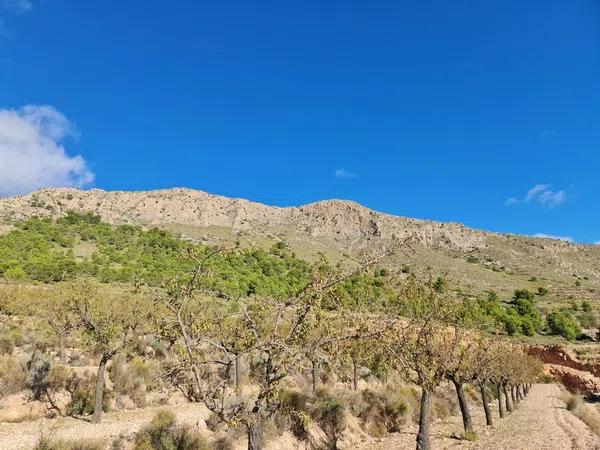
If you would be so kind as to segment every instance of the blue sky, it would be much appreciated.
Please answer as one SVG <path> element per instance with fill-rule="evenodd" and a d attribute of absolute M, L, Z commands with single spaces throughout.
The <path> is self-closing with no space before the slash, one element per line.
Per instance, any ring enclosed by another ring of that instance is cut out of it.
<path fill-rule="evenodd" d="M 408 1 L 326 1 L 280 2 L 127 0 L 122 2 L 47 0 L 0 0 L 0 195 L 11 195 L 44 186 L 63 185 L 131 190 L 182 186 L 279 205 L 292 205 L 328 198 L 349 198 L 378 210 L 411 217 L 460 222 L 489 230 L 564 236 L 583 242 L 600 241 L 600 8 L 598 0 Z"/>

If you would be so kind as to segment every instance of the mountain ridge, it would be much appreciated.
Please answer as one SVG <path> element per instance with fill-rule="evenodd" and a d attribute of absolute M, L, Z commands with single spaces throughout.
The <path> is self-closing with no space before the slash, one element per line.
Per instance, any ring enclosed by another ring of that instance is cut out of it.
<path fill-rule="evenodd" d="M 393 238 L 411 237 L 412 252 L 405 252 L 389 262 L 391 268 L 409 267 L 409 271 L 426 276 L 432 272 L 445 274 L 462 292 L 476 295 L 492 290 L 508 294 L 519 287 L 537 290 L 541 285 L 552 290 L 555 299 L 582 298 L 600 301 L 600 246 L 478 230 L 455 222 L 441 222 L 397 216 L 372 210 L 356 202 L 345 200 L 325 200 L 298 206 L 281 207 L 267 205 L 240 198 L 231 198 L 186 188 L 175 188 L 150 191 L 126 191 L 82 190 L 71 188 L 47 188 L 26 195 L 0 199 L 0 233 L 9 229 L 11 221 L 36 217 L 59 217 L 71 210 L 93 212 L 112 225 L 129 224 L 150 228 L 158 227 L 207 245 L 240 243 L 245 246 L 269 247 L 284 240 L 296 254 L 303 259 L 313 260 L 323 253 L 332 261 L 350 264 L 362 258 L 365 251 L 374 251 L 390 243 Z"/>
<path fill-rule="evenodd" d="M 335 198 L 320 200 L 296 206 L 282 206 L 270 205 L 238 197 L 229 197 L 198 190 L 182 187 L 175 187 L 152 190 L 140 190 L 132 191 L 118 190 L 110 191 L 99 189 L 84 190 L 73 188 L 45 188 L 23 195 L 0 198 L 0 219 L 9 220 L 16 218 L 24 218 L 36 215 L 56 217 L 70 209 L 81 209 L 87 211 L 93 211 L 111 223 L 118 223 L 118 219 L 111 214 L 96 202 L 95 208 L 87 202 L 81 203 L 81 199 L 85 197 L 100 197 L 104 200 L 110 197 L 118 198 L 124 196 L 145 196 L 150 198 L 165 197 L 173 201 L 176 196 L 187 195 L 196 200 L 200 197 L 220 203 L 235 204 L 276 211 L 297 212 L 305 212 L 309 214 L 317 210 L 322 213 L 326 210 L 340 208 L 345 208 L 347 213 L 351 212 L 408 223 L 436 225 L 442 227 L 458 227 L 474 233 L 484 233 L 489 235 L 506 236 L 516 236 L 554 243 L 578 246 L 586 246 L 591 244 L 568 242 L 558 240 L 515 233 L 491 231 L 467 226 L 457 221 L 439 221 L 430 219 L 412 218 L 374 210 L 352 200 Z M 164 210 L 161 213 L 150 220 L 148 216 L 133 217 L 129 216 L 124 220 L 133 220 L 142 225 L 154 225 L 174 220 L 164 216 Z M 71 197 L 77 197 L 78 204 L 73 202 Z"/>

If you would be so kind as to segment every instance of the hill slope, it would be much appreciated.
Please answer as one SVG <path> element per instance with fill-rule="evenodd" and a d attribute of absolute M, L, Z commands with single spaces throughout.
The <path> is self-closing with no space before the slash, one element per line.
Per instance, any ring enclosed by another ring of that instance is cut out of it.
<path fill-rule="evenodd" d="M 232 199 L 190 189 L 173 189 L 142 192 L 108 192 L 100 190 L 85 191 L 63 188 L 41 190 L 24 196 L 0 199 L 0 221 L 7 224 L 14 220 L 37 216 L 59 217 L 70 210 L 91 211 L 113 224 L 127 223 L 168 229 L 189 238 L 208 243 L 240 240 L 243 244 L 263 246 L 281 240 L 286 240 L 299 256 L 310 259 L 321 251 L 333 260 L 350 260 L 364 250 L 386 243 L 394 236 L 414 236 L 414 253 L 402 256 L 402 262 L 411 265 L 411 270 L 422 271 L 429 267 L 438 272 L 445 272 L 451 280 L 465 291 L 473 294 L 492 289 L 507 293 L 518 287 L 534 289 L 543 286 L 549 289 L 548 301 L 567 300 L 571 297 L 600 300 L 596 291 L 600 289 L 600 247 L 473 230 L 460 224 L 410 219 L 376 212 L 350 201 L 329 200 L 296 207 L 280 208 L 240 199 Z"/>

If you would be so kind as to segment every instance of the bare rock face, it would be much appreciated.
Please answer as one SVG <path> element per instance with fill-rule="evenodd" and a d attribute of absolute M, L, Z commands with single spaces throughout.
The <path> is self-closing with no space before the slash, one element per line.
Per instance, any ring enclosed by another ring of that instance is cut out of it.
<path fill-rule="evenodd" d="M 597 399 L 600 394 L 600 379 L 592 375 L 588 372 L 578 370 L 568 367 L 550 364 L 547 367 L 550 374 L 559 380 L 570 391 L 574 393 L 579 393 L 589 398 L 593 398 Z"/>
<path fill-rule="evenodd" d="M 591 362 L 583 361 L 579 360 L 574 354 L 558 344 L 551 346 L 529 346 L 526 353 L 538 357 L 543 363 L 547 364 L 569 368 L 577 371 L 586 372 L 595 377 L 600 377 L 600 363 L 595 361 Z"/>
<path fill-rule="evenodd" d="M 570 296 L 600 303 L 600 246 L 575 244 L 553 240 L 475 230 L 458 223 L 445 223 L 401 217 L 374 211 L 354 202 L 342 200 L 326 200 L 296 207 L 274 207 L 246 200 L 223 197 L 196 190 L 180 188 L 140 192 L 106 191 L 95 189 L 87 191 L 65 188 L 41 190 L 27 195 L 0 199 L 0 235 L 12 229 L 11 221 L 33 217 L 59 217 L 71 210 L 93 212 L 112 225 L 127 224 L 164 228 L 191 239 L 210 244 L 239 242 L 251 246 L 269 245 L 284 239 L 299 257 L 313 261 L 321 253 L 335 262 L 357 261 L 365 252 L 378 252 L 395 237 L 399 239 L 410 237 L 410 249 L 404 248 L 388 262 L 390 268 L 397 269 L 406 265 L 416 273 L 432 271 L 445 274 L 452 283 L 470 294 L 477 295 L 495 290 L 508 299 L 516 288 L 526 288 L 535 291 L 543 284 L 555 298 L 566 298 Z"/>
<path fill-rule="evenodd" d="M 129 223 L 147 226 L 174 224 L 202 227 L 224 227 L 236 232 L 255 232 L 276 233 L 284 229 L 342 242 L 364 239 L 389 239 L 395 236 L 401 238 L 412 234 L 418 242 L 424 246 L 469 250 L 485 247 L 486 233 L 467 228 L 459 224 L 431 222 L 404 218 L 376 212 L 351 201 L 328 200 L 297 207 L 280 208 L 240 199 L 232 199 L 189 189 L 173 189 L 142 192 L 108 192 L 96 189 L 85 191 L 75 189 L 59 188 L 41 190 L 24 196 L 0 199 L 0 220 L 20 219 L 35 216 L 47 216 L 58 217 L 70 210 L 91 211 L 101 216 L 103 220 L 113 224 Z"/>

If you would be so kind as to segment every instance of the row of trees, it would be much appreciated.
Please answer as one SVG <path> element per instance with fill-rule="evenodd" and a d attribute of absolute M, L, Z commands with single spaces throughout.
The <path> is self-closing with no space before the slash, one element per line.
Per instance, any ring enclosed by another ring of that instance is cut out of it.
<path fill-rule="evenodd" d="M 312 265 L 306 284 L 294 294 L 282 297 L 214 294 L 212 262 L 235 256 L 220 249 L 207 252 L 188 248 L 186 265 L 191 270 L 166 280 L 161 287 L 137 285 L 134 293 L 101 289 L 90 280 L 75 281 L 48 292 L 43 300 L 22 302 L 12 296 L 13 307 L 45 319 L 58 338 L 60 359 L 64 361 L 64 341 L 76 329 L 85 345 L 99 357 L 93 423 L 101 422 L 105 372 L 108 363 L 116 354 L 129 351 L 143 335 L 153 334 L 174 345 L 173 361 L 163 376 L 192 401 L 203 402 L 223 423 L 245 426 L 249 450 L 262 448 L 264 424 L 281 408 L 281 391 L 289 378 L 306 376 L 314 392 L 320 371 L 342 372 L 350 361 L 352 386 L 357 389 L 358 368 L 365 366 L 377 367 L 378 373 L 403 379 L 420 387 L 421 401 L 417 450 L 430 449 L 431 397 L 442 383 L 448 381 L 454 385 L 463 420 L 465 437 L 473 438 L 475 433 L 464 391 L 466 383 L 480 388 L 488 426 L 493 423 L 489 407 L 490 395 L 497 395 L 501 417 L 524 395 L 541 370 L 540 363 L 491 333 L 494 329 L 485 312 L 474 303 L 456 301 L 438 282 L 420 283 L 414 277 L 394 284 L 394 295 L 390 297 L 383 312 L 373 313 L 368 306 L 374 290 L 365 290 L 363 296 L 355 295 L 352 309 L 331 308 L 341 286 L 376 265 L 391 252 L 367 259 L 356 270 L 346 273 L 324 264 Z M 250 369 L 249 386 L 243 386 L 241 372 L 244 367 Z M 336 432 L 334 428 L 330 433 L 335 447 Z"/>
<path fill-rule="evenodd" d="M 485 315 L 437 288 L 437 283 L 420 283 L 413 279 L 399 283 L 394 301 L 388 304 L 384 314 L 375 314 L 354 309 L 333 311 L 323 308 L 336 286 L 355 275 L 356 271 L 346 274 L 316 266 L 306 287 L 295 296 L 282 300 L 259 298 L 232 298 L 225 302 L 214 301 L 201 288 L 200 278 L 210 277 L 210 255 L 197 258 L 195 271 L 172 281 L 165 290 L 154 291 L 156 304 L 162 306 L 159 329 L 168 335 L 175 333 L 183 344 L 184 350 L 169 375 L 171 382 L 185 391 L 190 399 L 202 402 L 225 423 L 243 423 L 246 429 L 249 450 L 261 449 L 263 425 L 281 405 L 278 394 L 283 381 L 299 372 L 308 373 L 313 392 L 322 366 L 334 371 L 350 359 L 352 386 L 357 387 L 357 368 L 375 362 L 387 366 L 383 372 L 393 373 L 422 388 L 417 449 L 430 449 L 431 397 L 443 381 L 451 381 L 455 387 L 467 438 L 474 437 L 473 425 L 464 393 L 465 384 L 470 383 L 480 387 L 488 425 L 492 424 L 488 391 L 492 386 L 499 395 L 499 406 L 504 401 L 509 412 L 514 407 L 507 392 L 521 397 L 542 370 L 539 361 L 524 355 L 521 350 L 484 331 L 491 324 L 474 319 Z M 255 390 L 242 390 L 239 384 L 239 366 L 249 362 L 253 364 Z M 375 264 L 381 257 L 366 261 L 357 271 L 363 270 Z"/>

